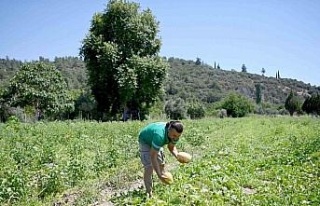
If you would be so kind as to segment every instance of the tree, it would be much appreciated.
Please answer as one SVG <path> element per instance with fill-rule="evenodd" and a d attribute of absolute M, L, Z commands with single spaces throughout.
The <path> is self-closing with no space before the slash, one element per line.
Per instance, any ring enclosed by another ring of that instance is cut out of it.
<path fill-rule="evenodd" d="M 300 103 L 296 96 L 294 95 L 292 89 L 291 91 L 287 98 L 285 102 L 285 109 L 289 111 L 290 116 L 293 116 L 294 112 L 298 111 L 300 107 Z"/>
<path fill-rule="evenodd" d="M 44 63 L 33 63 L 29 64 L 24 64 L 22 67 L 14 76 L 10 81 L 9 89 L 9 94 L 11 98 L 10 102 L 12 106 L 19 106 L 23 108 L 32 108 L 35 113 L 37 120 L 41 116 L 45 114 L 51 115 L 67 111 L 73 111 L 74 106 L 70 97 L 67 93 L 67 86 L 60 73 L 60 72 L 53 67 Z"/>
<path fill-rule="evenodd" d="M 266 72 L 264 68 L 262 68 L 261 73 L 262 71 L 262 76 L 264 76 L 265 72 Z"/>
<path fill-rule="evenodd" d="M 228 116 L 237 117 L 243 117 L 249 113 L 253 111 L 253 104 L 245 97 L 239 94 L 234 93 L 230 93 L 223 101 L 221 106 L 222 108 L 227 110 L 227 112 Z"/>
<path fill-rule="evenodd" d="M 185 102 L 182 98 L 178 97 L 178 98 L 171 99 L 166 102 L 165 107 L 165 112 L 168 118 L 173 119 L 182 119 L 186 118 L 186 107 Z"/>
<path fill-rule="evenodd" d="M 311 98 L 313 97 L 308 96 L 305 100 L 302 106 L 302 110 L 308 114 L 312 113 L 313 108 L 312 107 L 312 103 Z"/>
<path fill-rule="evenodd" d="M 169 81 L 166 85 L 166 93 L 169 95 L 176 95 L 178 93 L 179 89 L 174 83 L 175 82 Z"/>
<path fill-rule="evenodd" d="M 247 69 L 244 63 L 241 68 L 241 71 L 245 73 L 247 72 Z"/>
<path fill-rule="evenodd" d="M 149 109 L 156 100 L 165 79 L 168 67 L 168 63 L 158 55 L 160 50 L 161 42 L 157 36 L 159 24 L 149 9 L 139 12 L 139 4 L 120 0 L 110 0 L 104 13 L 98 13 L 94 15 L 88 35 L 83 41 L 80 53 L 84 58 L 88 73 L 88 83 L 96 100 L 98 112 L 103 113 L 109 116 L 115 116 L 122 109 L 129 107 L 147 113 Z"/>
<path fill-rule="evenodd" d="M 196 59 L 195 65 L 201 65 L 201 60 L 198 56 Z"/>
<path fill-rule="evenodd" d="M 261 104 L 261 103 L 263 100 L 263 85 L 260 83 L 256 84 L 255 83 L 256 93 L 256 102 L 257 104 Z"/>
<path fill-rule="evenodd" d="M 0 87 L 0 122 L 4 122 L 9 118 L 10 114 L 9 110 L 10 110 L 9 104 L 8 104 L 10 96 L 8 92 L 8 89 L 4 89 Z"/>
<path fill-rule="evenodd" d="M 87 119 L 91 119 L 93 115 L 94 109 L 95 111 L 96 105 L 94 99 L 89 93 L 85 92 L 84 92 L 80 94 L 75 101 L 75 114 L 78 115 L 79 115 L 80 119 L 84 118 Z"/>
<path fill-rule="evenodd" d="M 194 99 L 192 100 L 188 103 L 187 112 L 188 116 L 189 115 L 191 119 L 199 119 L 204 117 L 205 115 L 205 109 L 202 104 L 198 101 Z"/>
<path fill-rule="evenodd" d="M 280 79 L 280 76 L 279 69 L 276 73 L 276 79 Z"/>
<path fill-rule="evenodd" d="M 302 110 L 306 112 L 308 114 L 315 114 L 320 115 L 320 95 L 318 93 L 307 97 L 304 102 L 302 106 Z"/>

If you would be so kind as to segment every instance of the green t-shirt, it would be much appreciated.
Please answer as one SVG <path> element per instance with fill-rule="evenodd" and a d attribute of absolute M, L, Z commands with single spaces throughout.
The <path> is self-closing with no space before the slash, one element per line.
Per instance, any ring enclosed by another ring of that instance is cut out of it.
<path fill-rule="evenodd" d="M 168 132 L 167 128 L 165 128 L 166 123 L 164 122 L 154 122 L 156 123 L 151 123 L 142 129 L 139 134 L 139 142 L 142 143 L 146 144 L 158 151 L 159 151 L 161 147 L 162 147 L 170 142 L 171 142 L 176 145 L 176 141 L 170 141 L 169 137 L 168 136 Z"/>

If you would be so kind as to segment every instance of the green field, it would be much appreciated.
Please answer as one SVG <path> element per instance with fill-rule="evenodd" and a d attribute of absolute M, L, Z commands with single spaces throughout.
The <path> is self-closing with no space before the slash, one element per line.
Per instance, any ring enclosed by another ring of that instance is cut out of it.
<path fill-rule="evenodd" d="M 320 205 L 320 119 L 308 117 L 255 117 L 233 119 L 229 118 L 221 119 L 184 120 L 185 130 L 177 147 L 194 155 L 193 162 L 183 165 L 176 162 L 166 149 L 167 161 L 175 180 L 174 184 L 167 186 L 162 184 L 154 177 L 155 186 L 154 197 L 150 199 L 145 199 L 144 190 L 126 191 L 141 177 L 143 169 L 140 163 L 138 155 L 137 135 L 140 128 L 150 122 L 115 122 L 111 123 L 85 122 L 59 122 L 28 124 L 24 124 L 12 121 L 6 124 L 0 124 L 0 179 L 0 205 L 98 205 L 110 200 L 116 205 L 304 205 Z M 118 194 L 111 197 L 113 191 L 122 191 Z"/>

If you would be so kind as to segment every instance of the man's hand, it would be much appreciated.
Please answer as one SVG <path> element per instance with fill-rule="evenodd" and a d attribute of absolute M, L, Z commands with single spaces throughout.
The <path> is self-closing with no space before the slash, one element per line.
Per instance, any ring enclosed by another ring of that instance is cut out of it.
<path fill-rule="evenodd" d="M 163 172 L 163 173 L 160 178 L 161 181 L 166 184 L 172 184 L 173 182 L 173 177 L 171 173 L 169 172 Z"/>
<path fill-rule="evenodd" d="M 160 177 L 159 175 L 159 179 L 160 179 L 162 183 L 167 184 L 168 184 L 170 183 L 166 180 L 167 178 L 163 173 Z"/>
<path fill-rule="evenodd" d="M 191 161 L 192 160 L 192 156 L 188 153 L 184 152 L 179 152 L 176 158 L 180 163 L 187 163 Z"/>

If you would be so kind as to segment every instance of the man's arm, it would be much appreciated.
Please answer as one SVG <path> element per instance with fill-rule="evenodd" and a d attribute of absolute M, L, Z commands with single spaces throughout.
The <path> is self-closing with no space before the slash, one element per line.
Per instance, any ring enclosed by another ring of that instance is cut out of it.
<path fill-rule="evenodd" d="M 169 143 L 168 146 L 168 148 L 172 155 L 176 158 L 177 158 L 178 152 L 178 150 L 177 149 L 173 143 Z"/>
<path fill-rule="evenodd" d="M 153 148 L 151 148 L 150 153 L 152 166 L 159 178 L 161 178 L 162 174 L 160 168 L 157 158 L 158 158 L 158 152 L 160 151 L 158 151 Z"/>

